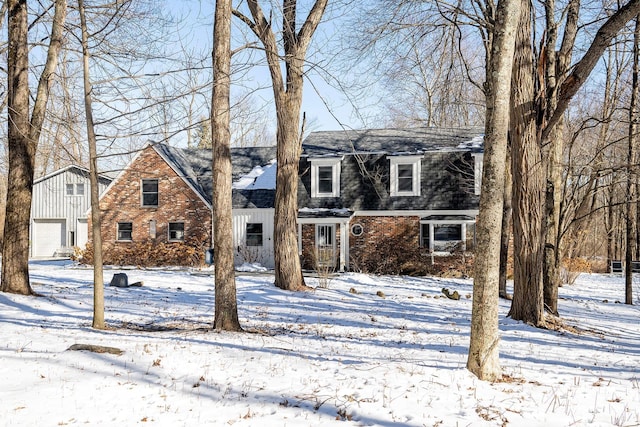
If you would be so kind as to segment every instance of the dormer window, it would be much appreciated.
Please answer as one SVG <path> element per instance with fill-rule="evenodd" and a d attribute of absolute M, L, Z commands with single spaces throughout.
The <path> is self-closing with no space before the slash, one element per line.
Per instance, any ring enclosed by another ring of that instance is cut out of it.
<path fill-rule="evenodd" d="M 390 163 L 390 196 L 420 196 L 420 182 L 421 160 L 422 156 L 396 156 L 389 157 Z"/>
<path fill-rule="evenodd" d="M 340 197 L 340 186 L 341 158 L 333 158 L 331 159 L 311 159 L 311 197 Z"/>

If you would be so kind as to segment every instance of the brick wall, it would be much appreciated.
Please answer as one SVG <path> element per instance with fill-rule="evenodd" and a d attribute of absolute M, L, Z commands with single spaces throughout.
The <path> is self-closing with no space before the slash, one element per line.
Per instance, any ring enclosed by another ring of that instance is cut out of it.
<path fill-rule="evenodd" d="M 385 216 L 376 217 L 370 216 L 353 217 L 350 225 L 359 224 L 363 227 L 363 233 L 359 236 L 354 236 L 349 229 L 350 258 L 354 259 L 358 259 L 368 252 L 375 251 L 386 245 L 392 245 L 400 230 L 406 232 L 402 237 L 412 245 L 417 248 L 419 247 L 420 219 L 418 216 L 397 216 L 399 217 Z"/>
<path fill-rule="evenodd" d="M 185 234 L 185 241 L 189 242 L 195 240 L 206 246 L 210 246 L 211 236 L 211 211 L 207 206 L 167 164 L 152 147 L 147 147 L 117 180 L 107 193 L 101 198 L 100 205 L 103 213 L 102 220 L 103 249 L 106 254 L 132 242 L 117 242 L 117 222 L 133 222 L 132 241 L 136 243 L 150 241 L 157 243 L 168 241 L 168 222 L 184 222 Z M 157 207 L 141 207 L 141 179 L 158 179 L 159 202 Z M 153 219 L 156 223 L 155 239 L 150 234 L 150 223 Z"/>

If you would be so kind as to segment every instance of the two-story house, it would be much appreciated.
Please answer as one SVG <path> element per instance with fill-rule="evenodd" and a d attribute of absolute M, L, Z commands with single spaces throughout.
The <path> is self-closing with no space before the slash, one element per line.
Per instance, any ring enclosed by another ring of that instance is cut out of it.
<path fill-rule="evenodd" d="M 473 128 L 453 129 L 421 128 L 318 132 L 310 134 L 303 143 L 303 153 L 300 163 L 298 232 L 299 252 L 306 267 L 311 268 L 319 260 L 341 270 L 350 270 L 350 263 L 384 244 L 389 235 L 400 230 L 406 239 L 425 252 L 450 250 L 455 246 L 471 249 L 478 210 L 482 157 L 483 129 Z M 106 252 L 121 250 L 134 242 L 149 241 L 171 243 L 196 239 L 201 247 L 211 244 L 212 187 L 211 172 L 211 150 L 180 149 L 161 144 L 151 144 L 142 150 L 112 183 L 101 198 L 103 217 L 103 241 Z M 232 149 L 233 177 L 233 220 L 236 263 L 258 262 L 273 268 L 273 224 L 275 185 L 275 147 Z"/>
<path fill-rule="evenodd" d="M 475 220 L 478 213 L 482 159 L 483 129 L 475 128 L 444 129 L 440 128 L 419 128 L 415 129 L 390 129 L 323 132 L 314 132 L 305 139 L 300 167 L 299 220 L 300 250 L 308 268 L 319 261 L 329 262 L 341 269 L 350 269 L 350 263 L 356 264 L 368 253 L 380 250 L 381 245 L 392 244 L 390 236 L 412 242 L 411 246 L 423 248 L 423 252 L 448 251 L 457 246 L 466 249 L 471 249 L 475 230 Z"/>
<path fill-rule="evenodd" d="M 74 247 L 84 248 L 88 239 L 88 230 L 87 213 L 90 207 L 90 191 L 89 170 L 78 165 L 71 165 L 34 180 L 30 225 L 31 239 L 30 256 L 37 257 L 69 256 L 73 251 Z M 103 192 L 112 180 L 108 177 L 103 175 L 99 177 L 99 192 Z"/>

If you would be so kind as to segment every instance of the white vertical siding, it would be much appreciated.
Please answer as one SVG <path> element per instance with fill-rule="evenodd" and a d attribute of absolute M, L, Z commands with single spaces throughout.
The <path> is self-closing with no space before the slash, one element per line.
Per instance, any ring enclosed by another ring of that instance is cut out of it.
<path fill-rule="evenodd" d="M 239 265 L 245 262 L 257 262 L 265 267 L 270 268 L 274 268 L 273 241 L 274 217 L 274 209 L 233 209 L 233 228 L 235 252 L 235 258 L 234 262 Z M 246 247 L 246 223 L 263 223 L 263 247 Z"/>
<path fill-rule="evenodd" d="M 78 230 L 78 223 L 87 218 L 87 214 L 90 208 L 90 186 L 88 172 L 76 167 L 69 167 L 52 174 L 40 180 L 34 184 L 31 212 L 32 221 L 43 220 L 64 220 L 65 235 L 58 244 L 59 248 L 71 246 L 71 232 L 74 236 L 75 244 L 81 243 L 77 238 L 84 233 Z M 74 195 L 67 195 L 66 190 L 67 184 L 74 184 Z M 84 191 L 82 195 L 76 195 L 78 184 L 83 185 Z M 103 182 L 99 184 L 100 194 L 106 189 L 107 184 Z M 32 235 L 32 239 L 38 239 L 37 235 Z M 32 242 L 33 247 L 39 242 Z"/>

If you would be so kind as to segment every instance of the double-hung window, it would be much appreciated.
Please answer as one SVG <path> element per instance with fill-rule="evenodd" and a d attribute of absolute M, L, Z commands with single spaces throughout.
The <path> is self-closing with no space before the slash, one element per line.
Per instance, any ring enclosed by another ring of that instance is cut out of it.
<path fill-rule="evenodd" d="M 85 193 L 85 188 L 84 183 L 67 183 L 65 189 L 65 194 L 68 196 L 72 196 L 76 195 L 79 196 L 83 196 Z"/>
<path fill-rule="evenodd" d="M 141 185 L 141 202 L 143 207 L 158 207 L 159 193 L 158 179 L 143 179 Z"/>
<path fill-rule="evenodd" d="M 390 163 L 390 196 L 420 196 L 420 182 L 421 160 L 422 156 L 395 156 L 389 157 Z"/>
<path fill-rule="evenodd" d="M 311 197 L 340 197 L 340 188 L 341 158 L 332 158 L 330 159 L 310 159 L 311 167 Z"/>
<path fill-rule="evenodd" d="M 120 241 L 132 241 L 132 222 L 118 222 L 117 227 L 117 240 Z"/>

